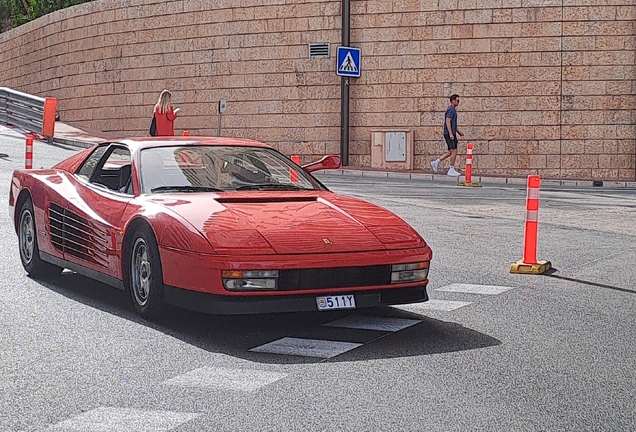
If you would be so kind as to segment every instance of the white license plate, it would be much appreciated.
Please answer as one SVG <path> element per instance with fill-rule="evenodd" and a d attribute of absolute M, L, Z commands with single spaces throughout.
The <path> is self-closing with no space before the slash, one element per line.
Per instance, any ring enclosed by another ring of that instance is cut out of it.
<path fill-rule="evenodd" d="M 355 298 L 354 295 L 341 295 L 337 296 L 322 296 L 316 298 L 318 310 L 350 309 L 356 308 Z"/>

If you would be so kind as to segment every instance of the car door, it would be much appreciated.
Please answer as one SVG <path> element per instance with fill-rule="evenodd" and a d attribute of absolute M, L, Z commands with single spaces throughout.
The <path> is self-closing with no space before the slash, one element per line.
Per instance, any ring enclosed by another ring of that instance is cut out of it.
<path fill-rule="evenodd" d="M 93 275 L 98 279 L 108 277 L 122 280 L 121 261 L 121 248 L 123 237 L 123 224 L 121 219 L 126 207 L 133 197 L 130 185 L 131 152 L 126 146 L 115 143 L 107 147 L 97 162 L 88 160 L 69 180 L 75 185 L 76 194 L 67 200 L 65 212 L 66 231 L 70 233 L 64 252 L 64 259 L 68 261 L 97 272 L 102 275 Z"/>

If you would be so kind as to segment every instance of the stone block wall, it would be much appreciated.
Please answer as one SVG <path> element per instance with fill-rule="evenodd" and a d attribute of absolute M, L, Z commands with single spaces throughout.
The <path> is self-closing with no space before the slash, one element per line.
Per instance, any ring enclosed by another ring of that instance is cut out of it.
<path fill-rule="evenodd" d="M 351 3 L 355 6 L 353 41 L 363 50 L 365 73 L 352 87 L 354 137 L 351 164 L 370 165 L 370 130 L 379 127 L 409 127 L 415 130 L 415 166 L 427 170 L 429 162 L 445 150 L 442 134 L 443 113 L 448 104 L 448 95 L 460 94 L 459 124 L 467 139 L 475 143 L 474 171 L 481 174 L 522 176 L 539 174 L 546 178 L 635 179 L 636 131 L 636 68 L 634 64 L 636 44 L 636 3 L 632 0 L 481 0 L 400 1 L 377 0 Z"/>
<path fill-rule="evenodd" d="M 633 0 L 352 0 L 352 45 L 362 49 L 362 78 L 351 80 L 351 165 L 370 166 L 370 130 L 380 128 L 412 128 L 415 136 L 415 168 L 423 169 L 444 150 L 441 125 L 450 94 L 460 94 L 459 123 L 468 140 L 475 142 L 474 170 L 478 175 L 525 175 L 537 173 L 546 178 L 613 179 L 632 180 L 636 179 L 636 5 Z M 152 108 L 162 88 L 173 90 L 173 103 L 184 111 L 176 123 L 177 133 L 187 129 L 191 134 L 216 135 L 218 99 L 227 99 L 229 108 L 223 116 L 223 135 L 260 139 L 288 154 L 303 154 L 303 162 L 327 153 L 340 153 L 340 78 L 335 75 L 335 51 L 341 39 L 340 0 L 219 0 L 213 1 L 99 0 L 52 13 L 0 36 L 0 85 L 40 95 L 58 97 L 62 120 L 71 124 L 129 135 L 146 135 Z M 331 42 L 330 59 L 308 59 L 308 43 Z"/>

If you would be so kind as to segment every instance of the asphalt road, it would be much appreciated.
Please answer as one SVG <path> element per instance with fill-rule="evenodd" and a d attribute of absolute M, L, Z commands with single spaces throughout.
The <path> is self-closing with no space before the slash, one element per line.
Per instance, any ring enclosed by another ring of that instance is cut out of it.
<path fill-rule="evenodd" d="M 53 280 L 37 281 L 26 277 L 19 260 L 17 241 L 6 207 L 0 217 L 0 431 L 209 431 L 216 430 L 337 431 L 636 431 L 636 223 L 636 190 L 546 188 L 541 191 L 539 258 L 550 260 L 557 271 L 549 276 L 510 275 L 510 264 L 522 258 L 525 191 L 523 187 L 464 188 L 442 183 L 320 175 L 321 180 L 334 191 L 366 198 L 394 211 L 422 234 L 434 251 L 429 292 L 432 301 L 418 306 L 364 311 L 236 317 L 216 317 L 175 310 L 171 317 L 151 323 L 136 317 L 124 293 L 69 272 Z M 24 140 L 0 136 L 0 152 L 10 156 L 0 160 L 0 188 L 6 199 L 12 170 L 24 166 Z M 78 150 L 35 143 L 34 167 L 48 167 Z M 288 354 L 271 353 L 279 348 Z"/>

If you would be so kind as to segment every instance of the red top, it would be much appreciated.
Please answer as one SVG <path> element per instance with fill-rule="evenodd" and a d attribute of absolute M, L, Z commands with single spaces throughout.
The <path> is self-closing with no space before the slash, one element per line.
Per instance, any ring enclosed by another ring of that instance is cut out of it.
<path fill-rule="evenodd" d="M 155 108 L 154 115 L 156 119 L 156 123 L 157 131 L 156 136 L 174 136 L 174 121 L 177 117 L 172 106 L 170 106 L 169 110 L 163 113 L 159 113 L 159 109 Z"/>

